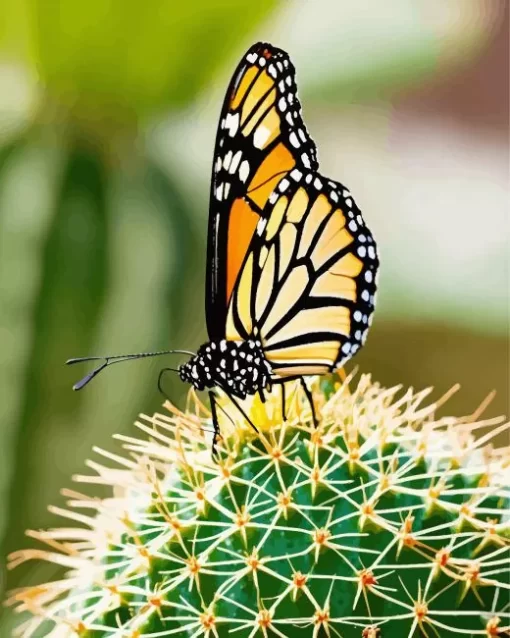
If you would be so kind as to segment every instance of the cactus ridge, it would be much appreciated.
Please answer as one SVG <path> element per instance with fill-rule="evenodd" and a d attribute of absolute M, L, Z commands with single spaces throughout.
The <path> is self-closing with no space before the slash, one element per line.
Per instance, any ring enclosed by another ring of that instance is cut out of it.
<path fill-rule="evenodd" d="M 427 636 L 508 636 L 510 574 L 508 454 L 491 446 L 492 439 L 509 427 L 501 419 L 480 420 L 482 408 L 466 419 L 437 418 L 439 402 L 423 405 L 430 391 L 399 393 L 399 388 L 384 389 L 363 375 L 353 392 L 346 383 L 314 380 L 313 393 L 321 424 L 314 428 L 309 407 L 298 383 L 287 392 L 286 419 L 282 419 L 281 398 L 276 389 L 263 404 L 258 398 L 245 401 L 244 407 L 261 431 L 258 437 L 225 398 L 221 403 L 222 433 L 219 463 L 210 458 L 209 415 L 192 390 L 186 413 L 167 403 L 167 412 L 138 420 L 144 438 L 118 436 L 129 455 L 96 450 L 108 463 L 88 462 L 92 475 L 75 477 L 79 482 L 113 487 L 113 494 L 102 501 L 68 490 L 69 507 L 53 510 L 77 526 L 29 533 L 50 549 L 18 551 L 11 556 L 11 567 L 30 559 L 42 559 L 68 568 L 66 579 L 13 592 L 11 602 L 33 615 L 20 627 L 20 635 L 61 637 L 156 638 L 161 636 L 218 637 L 227 636 L 332 636 L 373 638 Z"/>

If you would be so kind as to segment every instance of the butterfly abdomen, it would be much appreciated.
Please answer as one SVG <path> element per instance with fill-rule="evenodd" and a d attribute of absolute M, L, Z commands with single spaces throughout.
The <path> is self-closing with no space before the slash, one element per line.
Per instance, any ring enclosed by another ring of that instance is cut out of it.
<path fill-rule="evenodd" d="M 185 364 L 180 367 L 179 372 L 182 380 L 191 384 L 198 390 L 202 390 L 206 388 L 220 387 L 228 393 L 240 398 L 244 398 L 266 388 L 270 381 L 272 374 L 271 366 L 264 355 L 260 341 L 250 339 L 243 341 L 224 340 L 210 342 L 201 346 L 196 355 Z"/>

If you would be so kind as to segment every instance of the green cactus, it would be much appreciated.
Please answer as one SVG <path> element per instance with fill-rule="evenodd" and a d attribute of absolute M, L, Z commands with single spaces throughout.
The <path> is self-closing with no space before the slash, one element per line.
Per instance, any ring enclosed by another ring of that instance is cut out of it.
<path fill-rule="evenodd" d="M 254 433 L 227 398 L 222 401 L 220 454 L 216 463 L 210 453 L 210 415 L 191 390 L 187 411 L 181 412 L 167 402 L 168 413 L 141 418 L 138 424 L 146 438 L 121 437 L 127 456 L 97 450 L 109 464 L 89 463 L 94 475 L 77 477 L 80 482 L 112 487 L 111 497 L 100 500 L 69 491 L 69 509 L 55 511 L 77 525 L 29 534 L 49 545 L 49 549 L 17 552 L 11 556 L 11 567 L 30 559 L 42 559 L 70 569 L 66 579 L 13 592 L 11 599 L 19 611 L 32 614 L 19 629 L 21 636 L 143 638 L 166 636 L 208 637 L 241 636 L 393 638 L 508 635 L 509 531 L 508 455 L 489 444 L 508 427 L 499 420 L 479 420 L 481 411 L 465 419 L 437 418 L 438 402 L 423 407 L 428 392 L 398 394 L 398 388 L 384 389 L 363 376 L 355 389 L 349 391 L 349 381 L 313 380 L 313 397 L 321 423 L 314 429 L 309 405 L 299 384 L 287 384 L 286 419 L 282 419 L 281 394 L 275 389 L 263 404 L 258 398 L 243 403 L 261 433 Z"/>

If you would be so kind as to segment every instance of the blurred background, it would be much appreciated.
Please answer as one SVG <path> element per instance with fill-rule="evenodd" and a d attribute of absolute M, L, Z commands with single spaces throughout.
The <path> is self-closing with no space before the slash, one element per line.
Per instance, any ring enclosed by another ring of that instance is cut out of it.
<path fill-rule="evenodd" d="M 0 514 L 1 554 L 30 544 L 22 532 L 60 523 L 45 507 L 63 502 L 58 489 L 71 484 L 72 473 L 82 472 L 95 444 L 113 450 L 112 433 L 134 433 L 137 413 L 157 411 L 162 401 L 155 384 L 163 361 L 150 360 L 112 368 L 82 393 L 72 393 L 71 386 L 86 370 L 62 365 L 71 356 L 178 348 L 196 349 L 206 338 L 203 305 L 209 179 L 217 121 L 228 79 L 248 45 L 261 38 L 287 50 L 295 63 L 305 121 L 318 146 L 321 171 L 351 188 L 379 244 L 382 260 L 378 307 L 368 343 L 355 364 L 385 385 L 434 386 L 434 399 L 458 382 L 463 386 L 444 409 L 459 416 L 472 413 L 491 390 L 498 391 L 486 414 L 508 413 L 509 362 L 508 109 L 508 2 L 504 0 L 294 0 L 278 1 L 204 0 L 181 4 L 158 0 L 142 5 L 130 0 L 47 1 L 39 0 L 3 0 L 0 7 Z M 52 575 L 34 563 L 1 579 L 9 587 Z M 169 378 L 170 396 L 179 402 L 186 388 Z M 10 636 L 12 619 L 4 613 L 0 635 Z"/>

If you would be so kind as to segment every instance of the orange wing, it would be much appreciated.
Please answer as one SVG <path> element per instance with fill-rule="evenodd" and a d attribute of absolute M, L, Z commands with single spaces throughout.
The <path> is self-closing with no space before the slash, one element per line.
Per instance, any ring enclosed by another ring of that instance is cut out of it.
<path fill-rule="evenodd" d="M 233 75 L 224 103 L 217 135 L 211 184 L 207 266 L 206 315 L 209 338 L 215 340 L 225 337 L 227 310 L 233 291 L 256 236 L 257 227 L 261 228 L 267 221 L 268 207 L 277 185 L 292 169 L 317 170 L 316 148 L 308 134 L 300 115 L 301 106 L 297 97 L 294 68 L 285 52 L 265 43 L 259 43 L 250 48 Z"/>

